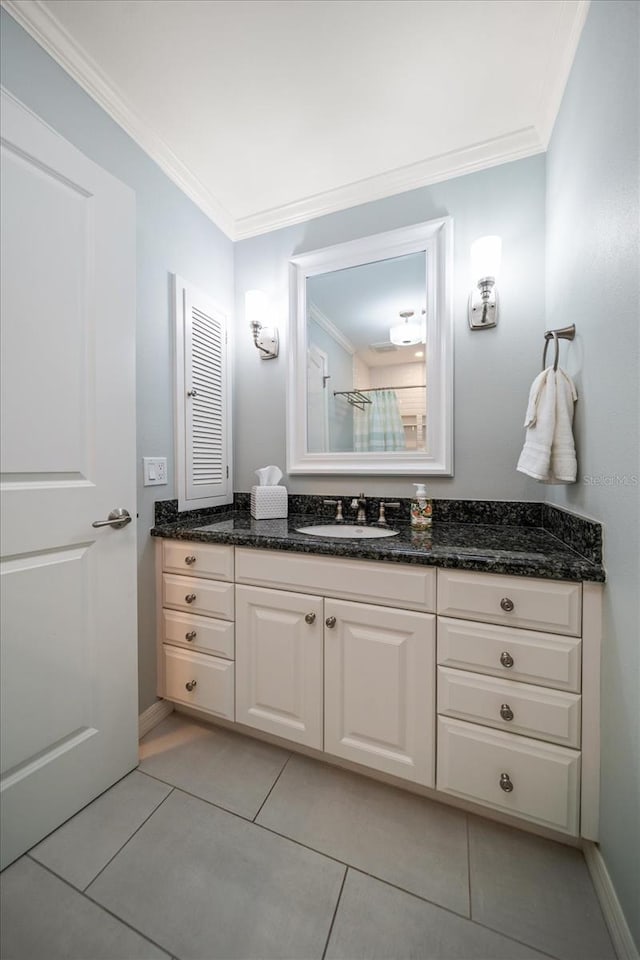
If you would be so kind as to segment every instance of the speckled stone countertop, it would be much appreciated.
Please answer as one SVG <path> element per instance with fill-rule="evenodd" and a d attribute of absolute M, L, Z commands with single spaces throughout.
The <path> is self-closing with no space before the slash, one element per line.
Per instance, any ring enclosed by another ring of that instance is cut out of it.
<path fill-rule="evenodd" d="M 396 536 L 379 539 L 356 540 L 316 537 L 298 532 L 296 528 L 312 524 L 331 524 L 335 522 L 325 509 L 319 515 L 304 511 L 292 514 L 285 520 L 254 520 L 241 499 L 232 510 L 218 510 L 179 514 L 170 507 L 174 501 L 156 505 L 156 525 L 151 531 L 152 536 L 356 559 L 396 562 L 553 579 L 604 582 L 605 574 L 599 549 L 599 531 L 593 531 L 580 524 L 600 525 L 563 512 L 564 517 L 575 518 L 575 522 L 559 524 L 564 534 L 568 526 L 582 548 L 581 553 L 550 531 L 555 519 L 546 517 L 542 504 L 527 504 L 526 513 L 521 517 L 511 509 L 503 518 L 499 511 L 490 523 L 434 521 L 429 532 L 415 532 L 405 518 L 398 523 L 390 520 L 387 528 L 399 531 Z M 541 507 L 539 515 L 532 507 Z M 448 516 L 457 514 L 449 509 Z M 507 522 L 522 519 L 522 523 Z"/>

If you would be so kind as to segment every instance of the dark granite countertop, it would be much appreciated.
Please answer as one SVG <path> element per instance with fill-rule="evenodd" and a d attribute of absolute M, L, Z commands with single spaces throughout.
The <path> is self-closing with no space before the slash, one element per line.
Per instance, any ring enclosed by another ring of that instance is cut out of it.
<path fill-rule="evenodd" d="M 172 517 L 170 522 L 159 522 L 151 531 L 151 536 L 329 556 L 405 563 L 497 573 L 576 581 L 605 581 L 605 572 L 601 562 L 580 554 L 544 527 L 529 524 L 518 525 L 506 523 L 434 522 L 429 532 L 415 532 L 407 522 L 389 523 L 387 529 L 399 530 L 397 536 L 380 539 L 357 540 L 320 538 L 297 532 L 296 528 L 313 524 L 330 524 L 336 522 L 324 516 L 314 516 L 307 513 L 292 514 L 285 520 L 254 520 L 246 509 L 235 509 L 209 515 Z"/>

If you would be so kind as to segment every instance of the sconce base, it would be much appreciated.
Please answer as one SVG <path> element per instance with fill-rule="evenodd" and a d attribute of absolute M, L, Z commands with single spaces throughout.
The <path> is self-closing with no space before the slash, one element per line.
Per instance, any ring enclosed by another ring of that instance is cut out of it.
<path fill-rule="evenodd" d="M 277 328 L 267 327 L 261 327 L 256 336 L 255 343 L 259 350 L 261 359 L 265 360 L 277 358 L 279 351 L 279 337 Z"/>
<path fill-rule="evenodd" d="M 478 284 L 479 290 L 471 292 L 468 303 L 468 317 L 469 327 L 473 330 L 488 329 L 497 325 L 499 307 L 497 291 L 494 286 L 482 282 Z"/>

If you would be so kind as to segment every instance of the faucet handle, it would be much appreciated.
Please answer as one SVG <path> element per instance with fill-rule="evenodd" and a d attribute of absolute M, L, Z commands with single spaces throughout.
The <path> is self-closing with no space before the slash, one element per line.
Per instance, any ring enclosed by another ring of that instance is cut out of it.
<path fill-rule="evenodd" d="M 379 506 L 379 511 L 378 524 L 382 525 L 386 525 L 387 521 L 385 515 L 385 507 L 389 508 L 399 508 L 401 505 L 399 501 L 386 501 L 381 500 Z"/>
<path fill-rule="evenodd" d="M 341 499 L 324 499 L 323 502 L 326 505 L 335 505 L 336 509 L 335 520 L 339 521 L 343 520 L 343 515 L 342 511 L 343 507 Z"/>

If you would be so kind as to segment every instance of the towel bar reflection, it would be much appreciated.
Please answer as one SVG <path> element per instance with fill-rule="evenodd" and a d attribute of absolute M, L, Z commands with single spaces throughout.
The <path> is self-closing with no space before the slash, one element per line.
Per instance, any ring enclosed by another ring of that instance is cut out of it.
<path fill-rule="evenodd" d="M 574 323 L 572 325 L 554 330 L 549 330 L 544 333 L 545 341 L 542 362 L 542 370 L 546 369 L 546 361 L 547 349 L 550 341 L 554 340 L 555 350 L 553 369 L 556 371 L 558 367 L 559 355 L 559 339 L 565 339 L 571 341 L 575 338 L 575 333 L 576 329 Z"/>

